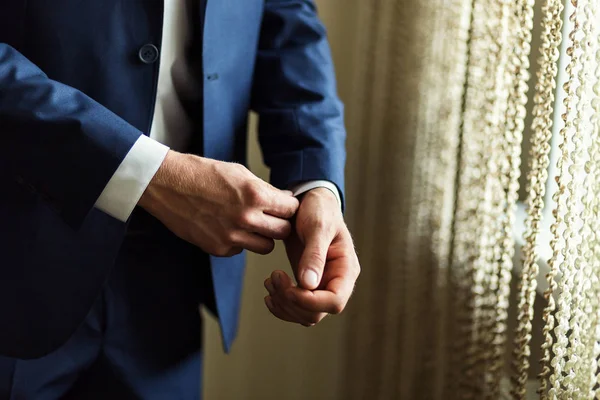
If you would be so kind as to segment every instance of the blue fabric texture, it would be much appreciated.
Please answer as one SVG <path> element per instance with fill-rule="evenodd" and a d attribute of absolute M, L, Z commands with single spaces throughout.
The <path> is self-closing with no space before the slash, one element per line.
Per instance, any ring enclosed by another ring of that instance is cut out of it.
<path fill-rule="evenodd" d="M 25 360 L 0 357 L 0 400 L 16 400 L 20 399 L 47 400 L 61 399 L 68 400 L 142 399 L 155 400 L 172 399 L 199 400 L 201 395 L 202 357 L 201 320 L 198 307 L 199 279 L 209 268 L 207 255 L 198 254 L 198 250 L 159 231 L 146 234 L 128 235 L 122 245 L 107 283 L 82 323 L 65 344 L 41 358 Z M 198 262 L 192 266 L 187 261 L 188 256 L 195 256 Z"/>
<path fill-rule="evenodd" d="M 68 0 L 38 1 L 0 1 L 0 138 L 4 147 L 0 160 L 0 177 L 3 189 L 0 198 L 0 321 L 0 354 L 11 357 L 36 358 L 55 351 L 73 335 L 102 291 L 128 226 L 93 208 L 93 204 L 137 138 L 150 131 L 157 84 L 159 62 L 141 62 L 138 53 L 148 43 L 160 49 L 163 11 L 161 0 L 78 2 Z M 260 140 L 265 162 L 271 169 L 271 182 L 279 188 L 288 188 L 300 181 L 319 179 L 333 181 L 344 194 L 345 135 L 342 106 L 337 96 L 331 58 L 325 31 L 312 0 L 246 0 L 238 2 L 210 0 L 198 8 L 195 33 L 189 53 L 190 62 L 196 62 L 204 99 L 184 105 L 197 125 L 191 152 L 219 160 L 246 163 L 247 112 L 254 109 L 260 116 Z M 245 258 L 243 254 L 230 258 L 210 257 L 216 304 L 226 351 L 230 348 L 237 331 Z M 189 265 L 199 262 L 190 256 Z"/>

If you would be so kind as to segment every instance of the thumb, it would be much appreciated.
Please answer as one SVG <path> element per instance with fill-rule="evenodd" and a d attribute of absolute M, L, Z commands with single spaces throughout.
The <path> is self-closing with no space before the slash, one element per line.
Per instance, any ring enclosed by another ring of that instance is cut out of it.
<path fill-rule="evenodd" d="M 327 254 L 331 241 L 327 236 L 325 231 L 315 230 L 305 237 L 304 249 L 301 256 L 298 266 L 298 285 L 309 290 L 315 290 L 319 285 L 321 281 L 326 262 Z"/>

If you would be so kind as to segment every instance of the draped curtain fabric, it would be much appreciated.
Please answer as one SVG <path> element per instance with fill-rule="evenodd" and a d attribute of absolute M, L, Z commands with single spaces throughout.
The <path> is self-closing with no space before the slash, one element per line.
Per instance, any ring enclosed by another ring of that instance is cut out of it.
<path fill-rule="evenodd" d="M 600 398 L 598 359 L 600 355 L 600 246 L 599 233 L 600 185 L 600 57 L 598 17 L 599 0 L 570 0 L 564 16 L 561 0 L 541 0 L 541 31 L 533 104 L 527 109 L 534 0 L 431 0 L 423 1 L 373 0 L 359 3 L 359 39 L 352 101 L 348 103 L 349 132 L 359 137 L 348 174 L 360 177 L 349 197 L 355 212 L 350 218 L 364 268 L 347 320 L 346 367 L 343 391 L 345 399 L 492 399 L 504 398 L 587 399 Z M 526 181 L 527 213 L 522 257 L 515 263 L 515 224 L 521 169 L 523 132 L 528 109 L 533 110 Z M 536 300 L 543 221 L 545 207 L 553 207 L 549 244 L 553 254 L 548 260 L 548 291 Z M 563 20 L 570 20 L 565 37 L 564 108 L 561 118 L 553 118 Z M 544 204 L 554 121 L 559 121 L 555 191 L 549 204 Z M 531 350 L 535 301 L 542 301 L 543 341 L 537 352 Z M 532 372 L 532 364 L 542 363 L 538 378 Z M 527 390 L 537 378 L 537 391 Z M 514 278 L 517 289 L 511 296 L 511 282 Z M 509 305 L 517 310 L 509 317 Z M 509 341 L 509 325 L 515 328 Z M 531 357 L 539 352 L 542 360 Z"/>

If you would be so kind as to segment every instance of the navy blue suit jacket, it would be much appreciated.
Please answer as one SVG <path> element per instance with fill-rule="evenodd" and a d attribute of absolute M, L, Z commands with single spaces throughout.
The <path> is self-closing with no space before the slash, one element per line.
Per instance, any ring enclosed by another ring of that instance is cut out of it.
<path fill-rule="evenodd" d="M 62 345 L 78 327 L 101 290 L 124 235 L 126 225 L 93 208 L 95 201 L 137 138 L 150 131 L 158 74 L 159 63 L 145 64 L 138 57 L 139 48 L 149 43 L 161 47 L 163 4 L 161 0 L 0 0 L 0 188 L 0 354 L 27 359 L 42 356 Z M 205 13 L 198 13 L 198 73 L 202 78 L 203 99 L 189 114 L 200 116 L 197 135 L 204 157 L 245 163 L 247 112 L 252 109 L 260 115 L 259 136 L 266 164 L 271 168 L 271 182 L 278 187 L 287 188 L 299 181 L 322 179 L 333 181 L 343 194 L 344 138 L 342 106 L 337 97 L 331 59 L 324 28 L 318 19 L 313 0 L 207 0 Z M 245 261 L 243 254 L 229 258 L 210 257 L 214 288 L 225 347 L 229 348 L 237 329 L 240 295 Z"/>

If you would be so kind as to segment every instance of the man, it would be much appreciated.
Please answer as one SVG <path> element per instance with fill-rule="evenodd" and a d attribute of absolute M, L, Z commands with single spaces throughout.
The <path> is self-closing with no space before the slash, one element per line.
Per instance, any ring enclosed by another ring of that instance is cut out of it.
<path fill-rule="evenodd" d="M 57 0 L 0 0 L 0 133 L 4 150 L 0 160 L 0 222 L 2 258 L 0 271 L 0 399 L 196 399 L 200 397 L 201 348 L 199 304 L 204 304 L 219 317 L 225 349 L 229 349 L 237 328 L 245 249 L 265 255 L 273 249 L 274 241 L 283 239 L 299 286 L 283 271 L 275 271 L 265 283 L 269 294 L 264 301 L 271 312 L 280 319 L 309 326 L 344 309 L 359 272 L 359 264 L 341 214 L 345 134 L 325 32 L 311 0 L 115 0 L 93 1 Z M 271 186 L 245 169 L 246 121 L 250 108 L 260 114 L 260 140 L 266 164 L 271 168 Z"/>

